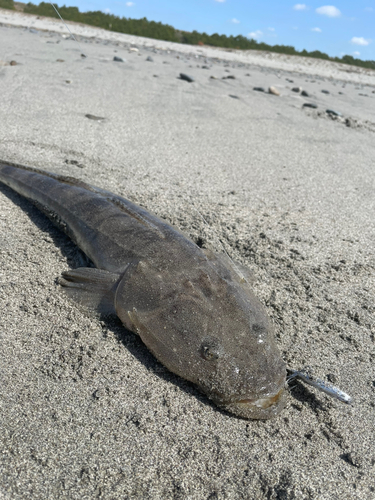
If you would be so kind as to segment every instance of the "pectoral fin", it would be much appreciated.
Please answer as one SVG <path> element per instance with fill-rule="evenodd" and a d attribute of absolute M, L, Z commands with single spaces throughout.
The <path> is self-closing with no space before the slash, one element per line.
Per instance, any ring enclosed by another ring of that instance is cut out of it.
<path fill-rule="evenodd" d="M 123 275 L 95 268 L 88 268 L 84 267 L 62 273 L 60 283 L 63 288 L 65 293 L 71 298 L 80 304 L 88 308 L 103 314 L 107 314 L 116 315 L 115 306 L 115 295 L 118 284 Z"/>

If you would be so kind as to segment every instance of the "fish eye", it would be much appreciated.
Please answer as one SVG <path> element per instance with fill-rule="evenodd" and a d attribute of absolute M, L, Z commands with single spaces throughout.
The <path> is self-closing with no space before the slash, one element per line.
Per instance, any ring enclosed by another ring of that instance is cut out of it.
<path fill-rule="evenodd" d="M 219 358 L 220 354 L 220 346 L 216 339 L 211 338 L 213 339 L 205 339 L 201 345 L 201 356 L 205 359 L 209 361 L 213 361 Z"/>

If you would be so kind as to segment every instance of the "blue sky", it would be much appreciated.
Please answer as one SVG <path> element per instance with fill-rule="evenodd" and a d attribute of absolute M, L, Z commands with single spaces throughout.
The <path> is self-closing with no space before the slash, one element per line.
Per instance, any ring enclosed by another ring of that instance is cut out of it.
<path fill-rule="evenodd" d="M 169 24 L 181 30 L 232 35 L 242 35 L 272 44 L 292 45 L 299 50 L 319 50 L 333 56 L 349 54 L 362 59 L 375 60 L 375 0 L 348 0 L 336 1 L 332 4 L 327 4 L 323 1 L 302 3 L 287 2 L 278 0 L 262 1 L 239 0 L 74 0 L 67 0 L 66 5 L 79 7 L 80 11 L 99 10 L 123 17 L 138 18 L 146 17 L 147 19 Z"/>

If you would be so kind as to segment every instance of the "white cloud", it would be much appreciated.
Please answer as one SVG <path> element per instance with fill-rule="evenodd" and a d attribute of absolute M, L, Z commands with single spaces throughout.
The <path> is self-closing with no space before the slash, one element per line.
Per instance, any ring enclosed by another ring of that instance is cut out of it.
<path fill-rule="evenodd" d="M 256 40 L 262 37 L 263 33 L 261 30 L 257 30 L 253 32 L 251 32 L 247 35 L 249 39 L 250 38 Z"/>
<path fill-rule="evenodd" d="M 354 50 L 353 55 L 358 56 L 360 56 L 360 52 L 359 51 L 355 51 Z"/>
<path fill-rule="evenodd" d="M 276 31 L 275 30 L 275 28 L 269 27 L 268 30 L 272 32 Z"/>
<path fill-rule="evenodd" d="M 130 2 L 126 2 L 126 6 L 129 7 L 131 7 L 135 5 L 134 2 L 128 1 Z"/>
<path fill-rule="evenodd" d="M 365 46 L 369 45 L 370 41 L 371 40 L 366 40 L 365 38 L 361 37 L 353 37 L 351 40 L 352 43 L 358 45 Z"/>
<path fill-rule="evenodd" d="M 314 27 L 316 28 L 312 28 L 311 31 L 320 33 L 323 31 L 318 27 Z"/>
<path fill-rule="evenodd" d="M 111 9 L 107 8 L 104 10 L 105 13 L 110 14 L 111 13 Z"/>
<path fill-rule="evenodd" d="M 233 19 L 232 17 L 231 22 L 235 24 L 239 24 L 240 22 L 238 19 L 234 18 Z"/>
<path fill-rule="evenodd" d="M 374 8 L 370 7 L 366 7 L 364 10 L 367 12 L 374 12 Z"/>
<path fill-rule="evenodd" d="M 224 0 L 215 0 L 216 2 L 223 3 L 226 1 Z"/>
<path fill-rule="evenodd" d="M 308 7 L 304 4 L 295 4 L 293 8 L 295 10 L 306 10 L 307 8 Z"/>
<path fill-rule="evenodd" d="M 340 11 L 337 7 L 333 6 L 323 6 L 321 7 L 316 9 L 316 11 L 318 14 L 325 15 L 329 17 L 337 17 L 341 16 L 341 12 Z"/>

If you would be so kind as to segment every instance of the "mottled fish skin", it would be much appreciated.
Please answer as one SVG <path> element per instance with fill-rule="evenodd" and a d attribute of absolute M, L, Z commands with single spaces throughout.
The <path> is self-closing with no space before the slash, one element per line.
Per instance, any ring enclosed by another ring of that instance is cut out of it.
<path fill-rule="evenodd" d="M 94 264 L 96 268 L 81 268 L 64 273 L 61 282 L 68 294 L 80 302 L 104 311 L 114 310 L 126 327 L 138 335 L 159 361 L 174 373 L 194 383 L 218 406 L 243 418 L 256 419 L 269 419 L 279 414 L 285 403 L 286 368 L 275 343 L 273 327 L 263 307 L 252 291 L 249 285 L 237 272 L 230 260 L 223 256 L 200 248 L 175 228 L 138 206 L 123 198 L 75 179 L 0 161 L 0 181 L 32 201 L 65 231 Z"/>

